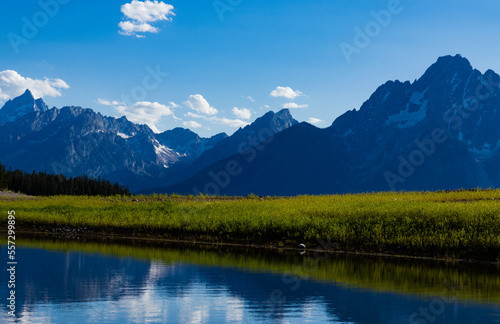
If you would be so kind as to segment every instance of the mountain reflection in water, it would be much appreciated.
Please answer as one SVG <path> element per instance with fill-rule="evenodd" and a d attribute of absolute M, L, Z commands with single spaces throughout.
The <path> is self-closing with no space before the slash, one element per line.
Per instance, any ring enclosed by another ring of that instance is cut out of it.
<path fill-rule="evenodd" d="M 314 323 L 413 323 L 453 323 L 489 323 L 500 320 L 500 277 L 496 266 L 444 263 L 335 254 L 322 255 L 269 252 L 252 249 L 236 249 L 171 245 L 161 246 L 71 242 L 33 239 L 19 242 L 17 247 L 16 296 L 16 318 L 19 323 L 164 323 L 251 323 L 256 322 L 301 323 L 307 321 Z M 8 296 L 7 274 L 4 270 L 1 275 L 0 296 Z M 0 322 L 10 322 L 6 310 L 0 313 Z M 7 257 L 6 246 L 2 244 L 2 256 Z"/>

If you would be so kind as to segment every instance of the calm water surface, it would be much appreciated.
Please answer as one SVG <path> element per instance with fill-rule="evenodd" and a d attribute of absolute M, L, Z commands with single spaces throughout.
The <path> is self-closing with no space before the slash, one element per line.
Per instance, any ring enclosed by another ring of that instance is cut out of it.
<path fill-rule="evenodd" d="M 17 243 L 16 296 L 16 318 L 8 317 L 6 306 L 0 314 L 0 323 L 256 323 L 500 323 L 500 271 L 496 266 L 460 265 L 409 260 L 357 257 L 332 254 L 323 255 L 284 253 L 265 253 L 253 250 L 231 250 L 225 248 L 127 245 L 39 240 L 35 239 Z M 2 271 L 0 293 L 4 302 L 8 296 L 6 271 Z M 6 246 L 2 245 L 2 262 L 6 268 Z"/>

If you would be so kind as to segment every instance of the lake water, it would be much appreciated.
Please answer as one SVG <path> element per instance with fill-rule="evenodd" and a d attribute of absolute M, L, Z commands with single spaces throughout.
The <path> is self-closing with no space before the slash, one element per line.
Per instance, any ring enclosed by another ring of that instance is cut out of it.
<path fill-rule="evenodd" d="M 9 317 L 5 305 L 0 313 L 0 323 L 266 323 L 500 323 L 500 271 L 498 267 L 486 265 L 456 264 L 330 254 L 267 252 L 252 250 L 172 245 L 152 246 L 137 242 L 133 244 L 85 243 L 32 239 L 18 243 L 16 274 L 16 318 Z M 1 275 L 0 296 L 6 306 L 8 296 L 6 270 Z M 6 269 L 6 246 L 2 245 L 2 263 Z"/>

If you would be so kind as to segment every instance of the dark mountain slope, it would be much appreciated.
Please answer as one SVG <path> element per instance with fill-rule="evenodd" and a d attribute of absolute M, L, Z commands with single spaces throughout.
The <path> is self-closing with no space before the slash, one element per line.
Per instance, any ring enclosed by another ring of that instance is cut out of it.
<path fill-rule="evenodd" d="M 490 70 L 483 74 L 473 69 L 466 59 L 458 55 L 439 58 L 415 83 L 390 81 L 378 88 L 359 110 L 349 111 L 335 120 L 331 127 L 321 130 L 301 125 L 294 126 L 276 135 L 272 143 L 249 164 L 243 165 L 243 156 L 233 156 L 221 163 L 217 163 L 204 169 L 182 184 L 162 189 L 167 192 L 189 192 L 198 187 L 203 193 L 206 184 L 212 182 L 210 175 L 222 171 L 228 161 L 235 160 L 243 166 L 242 174 L 235 177 L 227 187 L 220 190 L 222 194 L 246 194 L 250 193 L 276 195 L 402 190 L 427 190 L 481 187 L 500 187 L 500 87 L 500 77 Z"/>

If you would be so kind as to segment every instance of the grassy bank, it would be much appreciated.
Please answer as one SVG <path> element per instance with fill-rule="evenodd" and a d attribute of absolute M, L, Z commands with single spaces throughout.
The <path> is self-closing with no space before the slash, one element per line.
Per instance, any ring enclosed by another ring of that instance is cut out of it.
<path fill-rule="evenodd" d="M 291 198 L 269 198 L 249 197 L 241 198 L 219 197 L 138 196 L 134 197 L 71 197 L 67 196 L 40 198 L 29 200 L 0 198 L 0 208 L 5 211 L 16 210 L 17 232 L 69 228 L 79 229 L 76 235 L 107 235 L 149 237 L 249 244 L 270 244 L 278 246 L 294 246 L 300 242 L 312 247 L 318 245 L 317 238 L 331 241 L 330 248 L 347 251 L 369 252 L 457 259 L 469 259 L 495 261 L 500 261 L 500 190 L 439 192 L 429 193 L 386 193 L 328 196 L 303 196 Z M 6 211 L 1 220 L 7 225 Z"/>

